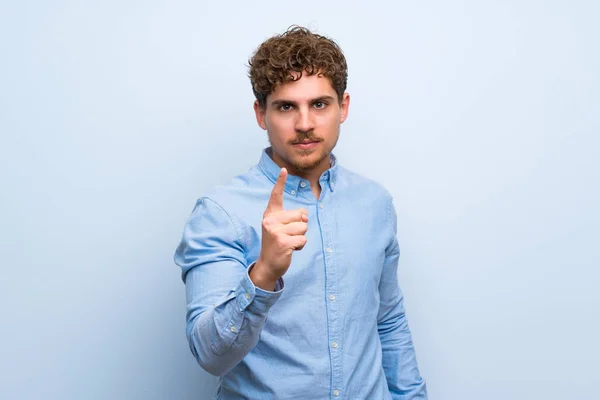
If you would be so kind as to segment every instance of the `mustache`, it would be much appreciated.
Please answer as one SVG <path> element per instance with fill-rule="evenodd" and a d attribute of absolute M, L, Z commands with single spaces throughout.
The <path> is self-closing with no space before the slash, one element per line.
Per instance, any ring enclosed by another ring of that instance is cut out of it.
<path fill-rule="evenodd" d="M 313 142 L 319 142 L 323 140 L 323 139 L 316 136 L 314 134 L 312 131 L 305 132 L 299 131 L 297 131 L 298 136 L 294 139 L 290 141 L 290 144 L 295 144 L 297 143 L 310 141 Z"/>

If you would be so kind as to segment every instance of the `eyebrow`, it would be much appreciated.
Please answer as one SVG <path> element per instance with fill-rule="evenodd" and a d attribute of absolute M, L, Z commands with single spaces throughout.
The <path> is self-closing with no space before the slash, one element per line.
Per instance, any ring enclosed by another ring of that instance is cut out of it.
<path fill-rule="evenodd" d="M 296 106 L 299 104 L 296 102 L 291 100 L 279 99 L 271 102 L 271 106 L 280 107 L 278 106 L 285 105 L 291 105 Z M 335 98 L 331 96 L 327 95 L 323 96 L 321 96 L 310 100 L 310 103 L 322 102 L 327 101 L 331 102 L 335 100 Z"/>

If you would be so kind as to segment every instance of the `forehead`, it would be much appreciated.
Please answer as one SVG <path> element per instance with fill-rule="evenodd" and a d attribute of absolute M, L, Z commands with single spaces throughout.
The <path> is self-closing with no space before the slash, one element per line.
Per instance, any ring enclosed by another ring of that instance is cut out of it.
<path fill-rule="evenodd" d="M 308 101 L 319 97 L 328 96 L 338 97 L 328 77 L 316 75 L 311 75 L 303 74 L 301 78 L 295 81 L 286 82 L 278 85 L 272 93 L 268 97 L 269 101 L 282 100 L 292 100 L 297 102 Z"/>

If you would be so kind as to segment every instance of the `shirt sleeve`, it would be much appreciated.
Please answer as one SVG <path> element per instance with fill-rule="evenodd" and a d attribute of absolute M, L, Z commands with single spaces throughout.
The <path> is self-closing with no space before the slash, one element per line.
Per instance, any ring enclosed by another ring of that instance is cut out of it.
<path fill-rule="evenodd" d="M 248 275 L 249 268 L 241 226 L 218 204 L 207 198 L 202 198 L 197 203 L 185 226 L 182 239 L 174 255 L 174 262 L 182 268 L 182 278 L 186 285 L 187 319 L 186 332 L 190 348 L 198 363 L 208 372 L 217 376 L 223 375 L 237 365 L 256 344 L 266 320 L 268 311 L 281 295 L 284 281 L 280 279 L 274 292 L 265 291 L 255 286 Z"/>
<path fill-rule="evenodd" d="M 397 223 L 396 213 L 390 197 L 388 212 L 388 220 L 390 224 L 390 243 L 386 250 L 385 262 L 379 286 L 380 298 L 380 306 L 378 314 L 378 331 L 381 342 L 383 355 L 382 362 L 392 399 L 399 400 L 427 399 L 426 383 L 420 375 L 417 363 L 415 351 L 404 308 L 403 295 L 398 282 L 397 270 L 400 251 L 396 235 Z"/>

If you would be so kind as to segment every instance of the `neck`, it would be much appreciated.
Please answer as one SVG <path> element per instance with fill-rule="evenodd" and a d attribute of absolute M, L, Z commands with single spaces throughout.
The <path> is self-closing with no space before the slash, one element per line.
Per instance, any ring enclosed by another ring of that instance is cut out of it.
<path fill-rule="evenodd" d="M 309 182 L 313 193 L 318 198 L 321 190 L 319 182 L 321 175 L 331 167 L 330 157 L 327 157 L 315 167 L 307 170 L 298 169 L 293 166 L 282 159 L 269 148 L 266 152 L 278 166 L 286 168 L 290 174 L 301 178 Z"/>

